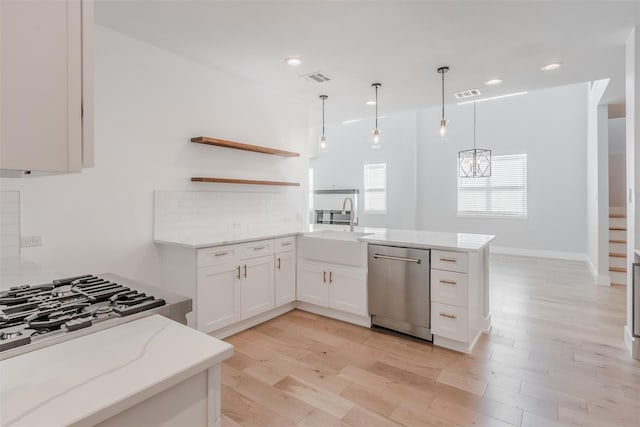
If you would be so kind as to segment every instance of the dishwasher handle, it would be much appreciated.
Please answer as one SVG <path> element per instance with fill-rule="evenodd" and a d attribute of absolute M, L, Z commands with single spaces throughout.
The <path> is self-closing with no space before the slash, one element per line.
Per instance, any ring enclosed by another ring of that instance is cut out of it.
<path fill-rule="evenodd" d="M 377 254 L 377 253 L 373 255 L 373 258 L 378 259 L 387 259 L 397 261 L 411 262 L 412 263 L 421 264 L 421 260 L 419 259 L 401 257 L 385 255 Z"/>

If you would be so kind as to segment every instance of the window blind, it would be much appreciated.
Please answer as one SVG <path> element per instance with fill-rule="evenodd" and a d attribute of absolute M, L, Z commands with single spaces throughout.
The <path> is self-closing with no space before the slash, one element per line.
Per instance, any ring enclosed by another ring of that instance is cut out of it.
<path fill-rule="evenodd" d="M 387 189 L 386 180 L 386 163 L 380 164 L 364 164 L 364 211 L 383 213 L 386 212 L 386 193 Z"/>
<path fill-rule="evenodd" d="M 459 216 L 497 216 L 526 218 L 528 214 L 527 169 L 527 154 L 492 156 L 491 176 L 480 178 L 466 178 L 458 177 L 457 206 L 457 212 Z"/>

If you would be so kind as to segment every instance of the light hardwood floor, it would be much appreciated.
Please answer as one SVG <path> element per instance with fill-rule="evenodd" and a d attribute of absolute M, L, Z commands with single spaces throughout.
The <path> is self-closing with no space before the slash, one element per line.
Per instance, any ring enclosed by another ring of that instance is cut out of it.
<path fill-rule="evenodd" d="M 640 426 L 640 362 L 631 360 L 623 344 L 623 326 L 625 319 L 625 288 L 621 286 L 602 287 L 593 285 L 585 263 L 498 255 L 491 255 L 491 298 L 494 330 L 481 338 L 470 356 L 439 348 L 427 343 L 386 334 L 300 311 L 294 311 L 228 338 L 235 347 L 236 354 L 223 365 L 222 426 L 380 426 L 395 425 L 418 426 L 547 426 L 570 425 L 593 426 Z"/>

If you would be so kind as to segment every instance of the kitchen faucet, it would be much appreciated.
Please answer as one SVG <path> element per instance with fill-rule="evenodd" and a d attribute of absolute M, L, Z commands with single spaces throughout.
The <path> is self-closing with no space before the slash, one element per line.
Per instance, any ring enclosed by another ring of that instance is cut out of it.
<path fill-rule="evenodd" d="M 353 201 L 350 197 L 346 197 L 343 202 L 342 215 L 345 215 L 347 211 L 346 212 L 346 208 L 347 202 L 350 202 L 350 218 L 349 220 L 350 232 L 354 232 L 354 205 Z"/>

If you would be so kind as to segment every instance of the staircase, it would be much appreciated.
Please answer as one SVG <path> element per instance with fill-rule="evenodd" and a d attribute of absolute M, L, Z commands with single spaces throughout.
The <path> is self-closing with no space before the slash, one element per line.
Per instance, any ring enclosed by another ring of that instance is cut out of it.
<path fill-rule="evenodd" d="M 626 208 L 622 207 L 611 207 L 609 217 L 609 273 L 611 284 L 626 285 L 627 279 L 627 249 L 626 245 L 627 241 L 626 212 Z"/>

